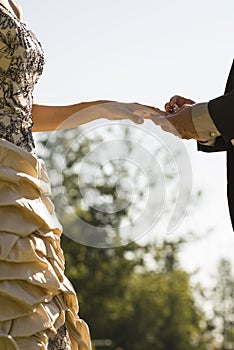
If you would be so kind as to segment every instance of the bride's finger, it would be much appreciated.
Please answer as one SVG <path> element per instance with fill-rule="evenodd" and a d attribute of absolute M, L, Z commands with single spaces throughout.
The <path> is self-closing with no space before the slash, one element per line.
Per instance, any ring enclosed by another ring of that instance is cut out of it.
<path fill-rule="evenodd" d="M 156 125 L 167 127 L 169 126 L 169 122 L 168 121 L 165 117 L 166 116 L 160 115 L 156 116 L 151 116 L 151 118 L 150 118 Z"/>
<path fill-rule="evenodd" d="M 161 126 L 161 129 L 166 132 L 170 133 L 176 136 L 181 138 L 181 136 L 179 132 L 172 126 L 171 127 L 167 126 Z"/>
<path fill-rule="evenodd" d="M 126 115 L 126 119 L 130 119 L 132 121 L 137 124 L 142 124 L 144 123 L 144 119 L 140 116 L 132 113 L 128 113 L 130 114 Z"/>
<path fill-rule="evenodd" d="M 146 105 L 135 102 L 135 103 L 132 104 L 138 107 L 137 108 L 137 109 L 141 109 L 145 110 L 154 111 L 158 108 L 157 107 L 148 105 Z"/>
<path fill-rule="evenodd" d="M 153 108 L 151 108 L 147 106 L 144 108 L 140 107 L 142 108 L 137 109 L 134 111 L 134 115 L 140 116 L 141 117 L 145 119 L 149 119 L 153 116 L 157 116 L 162 114 L 160 113 L 164 113 L 164 112 L 155 107 Z"/>
<path fill-rule="evenodd" d="M 165 117 L 168 116 L 168 113 L 164 111 L 159 109 L 160 108 L 156 108 L 155 111 L 156 112 L 152 114 L 156 116 L 161 116 Z"/>
<path fill-rule="evenodd" d="M 139 117 L 146 119 L 150 119 L 150 118 L 153 113 L 153 111 L 151 111 L 139 109 L 140 110 L 135 110 L 133 114 Z"/>

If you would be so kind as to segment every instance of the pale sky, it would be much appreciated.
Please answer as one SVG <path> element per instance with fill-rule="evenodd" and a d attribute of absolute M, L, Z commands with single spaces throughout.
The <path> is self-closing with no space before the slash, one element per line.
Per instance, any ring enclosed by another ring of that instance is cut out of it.
<path fill-rule="evenodd" d="M 190 2 L 183 0 L 114 0 L 85 1 L 75 0 L 63 1 L 59 0 L 39 1 L 19 0 L 24 10 L 24 20 L 36 34 L 44 47 L 47 63 L 42 77 L 35 91 L 35 102 L 45 104 L 68 104 L 99 99 L 106 99 L 130 102 L 135 101 L 160 107 L 174 94 L 179 94 L 193 99 L 198 102 L 204 102 L 222 94 L 233 58 L 233 41 L 234 23 L 233 19 L 234 1 L 200 0 Z M 226 198 L 226 180 L 225 153 L 207 154 L 196 151 L 196 143 L 192 141 L 184 141 L 189 154 L 193 172 L 193 187 L 194 193 L 199 189 L 203 190 L 202 200 L 191 210 L 191 214 L 185 218 L 177 233 L 192 231 L 200 235 L 203 239 L 186 247 L 181 255 L 183 265 L 189 272 L 198 267 L 202 269 L 196 278 L 206 284 L 220 256 L 229 258 L 234 262 L 234 233 L 231 227 Z M 212 233 L 207 232 L 212 227 Z"/>

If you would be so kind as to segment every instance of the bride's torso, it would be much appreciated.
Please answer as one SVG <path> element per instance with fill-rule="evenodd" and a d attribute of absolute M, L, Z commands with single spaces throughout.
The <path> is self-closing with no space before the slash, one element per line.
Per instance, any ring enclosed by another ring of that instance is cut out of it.
<path fill-rule="evenodd" d="M 34 150 L 34 144 L 32 136 L 32 98 L 34 86 L 42 73 L 44 62 L 44 57 L 41 45 L 32 31 L 17 16 L 15 12 L 6 7 L 0 1 L 0 138 L 3 138 L 30 152 Z"/>

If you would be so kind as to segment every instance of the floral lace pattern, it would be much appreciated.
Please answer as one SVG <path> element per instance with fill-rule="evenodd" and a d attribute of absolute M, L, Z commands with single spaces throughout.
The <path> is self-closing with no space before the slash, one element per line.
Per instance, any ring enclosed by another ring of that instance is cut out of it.
<path fill-rule="evenodd" d="M 44 54 L 40 43 L 31 30 L 29 30 L 26 24 L 22 22 L 0 3 L 0 138 L 3 138 L 30 152 L 35 148 L 32 133 L 32 127 L 33 123 L 32 118 L 32 96 L 34 87 L 43 71 L 44 61 Z"/>
<path fill-rule="evenodd" d="M 71 350 L 71 344 L 67 334 L 67 330 L 64 324 L 58 331 L 55 337 L 55 338 L 49 340 L 48 350 Z"/>

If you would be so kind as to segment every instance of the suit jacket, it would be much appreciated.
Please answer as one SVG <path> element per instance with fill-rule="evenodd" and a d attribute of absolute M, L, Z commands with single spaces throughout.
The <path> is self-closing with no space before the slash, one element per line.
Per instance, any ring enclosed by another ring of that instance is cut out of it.
<path fill-rule="evenodd" d="M 217 137 L 213 146 L 207 146 L 203 145 L 198 142 L 198 150 L 206 152 L 210 152 L 227 151 L 227 194 L 228 198 L 229 210 L 233 229 L 234 231 L 234 147 L 230 140 L 234 138 L 234 60 L 229 74 L 224 95 L 209 101 L 208 106 L 209 113 L 215 125 L 221 134 L 221 136 Z"/>

